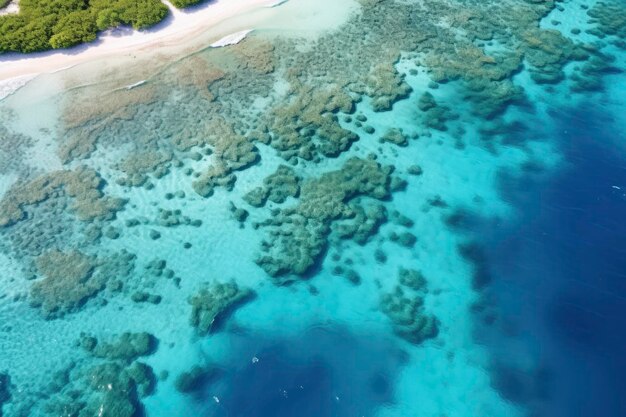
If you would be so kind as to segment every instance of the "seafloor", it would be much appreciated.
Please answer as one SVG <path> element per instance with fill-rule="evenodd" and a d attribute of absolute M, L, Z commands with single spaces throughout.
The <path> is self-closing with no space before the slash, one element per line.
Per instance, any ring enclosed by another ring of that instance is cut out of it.
<path fill-rule="evenodd" d="M 272 10 L 243 42 L 223 48 L 207 48 L 173 61 L 156 59 L 149 67 L 127 56 L 115 66 L 86 65 L 37 78 L 0 104 L 0 416 L 66 416 L 391 417 L 626 416 L 623 348 L 626 343 L 626 223 L 622 218 L 626 210 L 626 7 L 619 1 L 484 0 L 480 1 L 292 0 Z"/>

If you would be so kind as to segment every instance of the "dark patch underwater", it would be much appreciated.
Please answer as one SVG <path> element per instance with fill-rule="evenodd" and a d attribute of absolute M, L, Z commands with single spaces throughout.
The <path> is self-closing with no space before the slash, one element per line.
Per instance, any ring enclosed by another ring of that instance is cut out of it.
<path fill-rule="evenodd" d="M 297 337 L 275 338 L 254 334 L 235 336 L 234 348 L 223 366 L 223 373 L 215 383 L 200 386 L 193 400 L 202 403 L 202 415 L 232 417 L 293 417 L 346 416 L 373 416 L 379 407 L 393 404 L 394 382 L 401 366 L 406 360 L 405 355 L 391 340 L 380 335 L 356 335 L 341 327 L 327 328 L 312 328 Z"/>
<path fill-rule="evenodd" d="M 483 234 L 491 275 L 494 279 L 484 297 L 495 302 L 500 329 L 479 329 L 477 333 L 494 350 L 493 384 L 506 399 L 529 406 L 537 416 L 566 417 L 586 416 L 609 417 L 626 415 L 626 379 L 626 358 L 623 353 L 626 345 L 626 183 L 626 158 L 620 148 L 626 138 L 600 110 L 590 106 L 565 110 L 552 114 L 560 136 L 558 142 L 564 154 L 565 168 L 551 179 L 538 179 L 531 174 L 523 179 L 502 176 L 501 192 L 514 205 L 521 217 L 513 226 L 503 227 L 499 222 L 483 223 Z M 538 357 L 539 366 L 534 369 L 524 368 L 524 357 Z"/>

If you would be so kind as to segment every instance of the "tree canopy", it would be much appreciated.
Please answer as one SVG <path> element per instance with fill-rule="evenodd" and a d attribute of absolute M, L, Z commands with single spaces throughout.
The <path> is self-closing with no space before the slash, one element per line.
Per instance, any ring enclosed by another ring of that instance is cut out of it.
<path fill-rule="evenodd" d="M 198 4 L 203 0 L 171 0 L 171 3 L 178 8 L 183 8 Z"/>
<path fill-rule="evenodd" d="M 123 25 L 131 26 L 135 29 L 142 29 L 152 26 L 161 21 L 167 16 L 169 9 L 159 0 L 19 0 L 20 13 L 0 16 L 0 52 L 21 52 L 25 53 L 73 46 L 78 44 L 95 40 L 99 31 Z M 184 7 L 190 4 L 189 0 L 177 0 L 177 7 Z"/>

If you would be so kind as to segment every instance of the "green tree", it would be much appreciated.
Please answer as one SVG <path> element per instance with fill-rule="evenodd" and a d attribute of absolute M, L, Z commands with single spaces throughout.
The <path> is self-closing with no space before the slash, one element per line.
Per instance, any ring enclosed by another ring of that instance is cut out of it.
<path fill-rule="evenodd" d="M 171 3 L 178 8 L 183 8 L 198 4 L 202 2 L 202 0 L 172 0 Z"/>
<path fill-rule="evenodd" d="M 170 10 L 159 0 L 125 0 L 122 6 L 123 10 L 122 15 L 126 23 L 130 24 L 136 29 L 143 29 L 154 25 L 163 20 Z"/>
<path fill-rule="evenodd" d="M 97 12 L 96 25 L 99 30 L 106 30 L 106 29 L 119 26 L 122 22 L 120 15 L 118 11 L 114 9 L 105 9 Z"/>
<path fill-rule="evenodd" d="M 52 47 L 56 49 L 61 48 L 66 48 L 78 44 L 95 40 L 97 29 L 94 14 L 89 10 L 78 10 L 65 15 L 59 19 L 57 24 L 53 28 L 53 34 L 50 38 L 49 42 Z"/>
<path fill-rule="evenodd" d="M 122 25 L 129 25 L 136 29 L 142 29 L 155 25 L 166 17 L 169 10 L 161 0 L 20 0 L 20 13 L 0 17 L 0 53 L 11 51 L 28 53 L 56 48 L 65 48 L 78 44 L 95 40 L 99 31 Z M 199 0 L 177 0 L 181 6 L 195 4 Z"/>

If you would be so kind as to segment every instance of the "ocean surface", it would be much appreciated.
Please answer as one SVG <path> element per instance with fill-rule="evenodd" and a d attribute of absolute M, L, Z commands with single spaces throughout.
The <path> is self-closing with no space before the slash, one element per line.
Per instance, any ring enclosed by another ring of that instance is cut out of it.
<path fill-rule="evenodd" d="M 155 52 L 87 64 L 37 77 L 0 102 L 0 416 L 64 416 L 383 417 L 626 416 L 626 220 L 626 5 L 619 0 L 497 1 L 293 0 L 233 19 L 178 54 Z M 251 30 L 238 44 L 210 48 L 220 36 Z"/>

